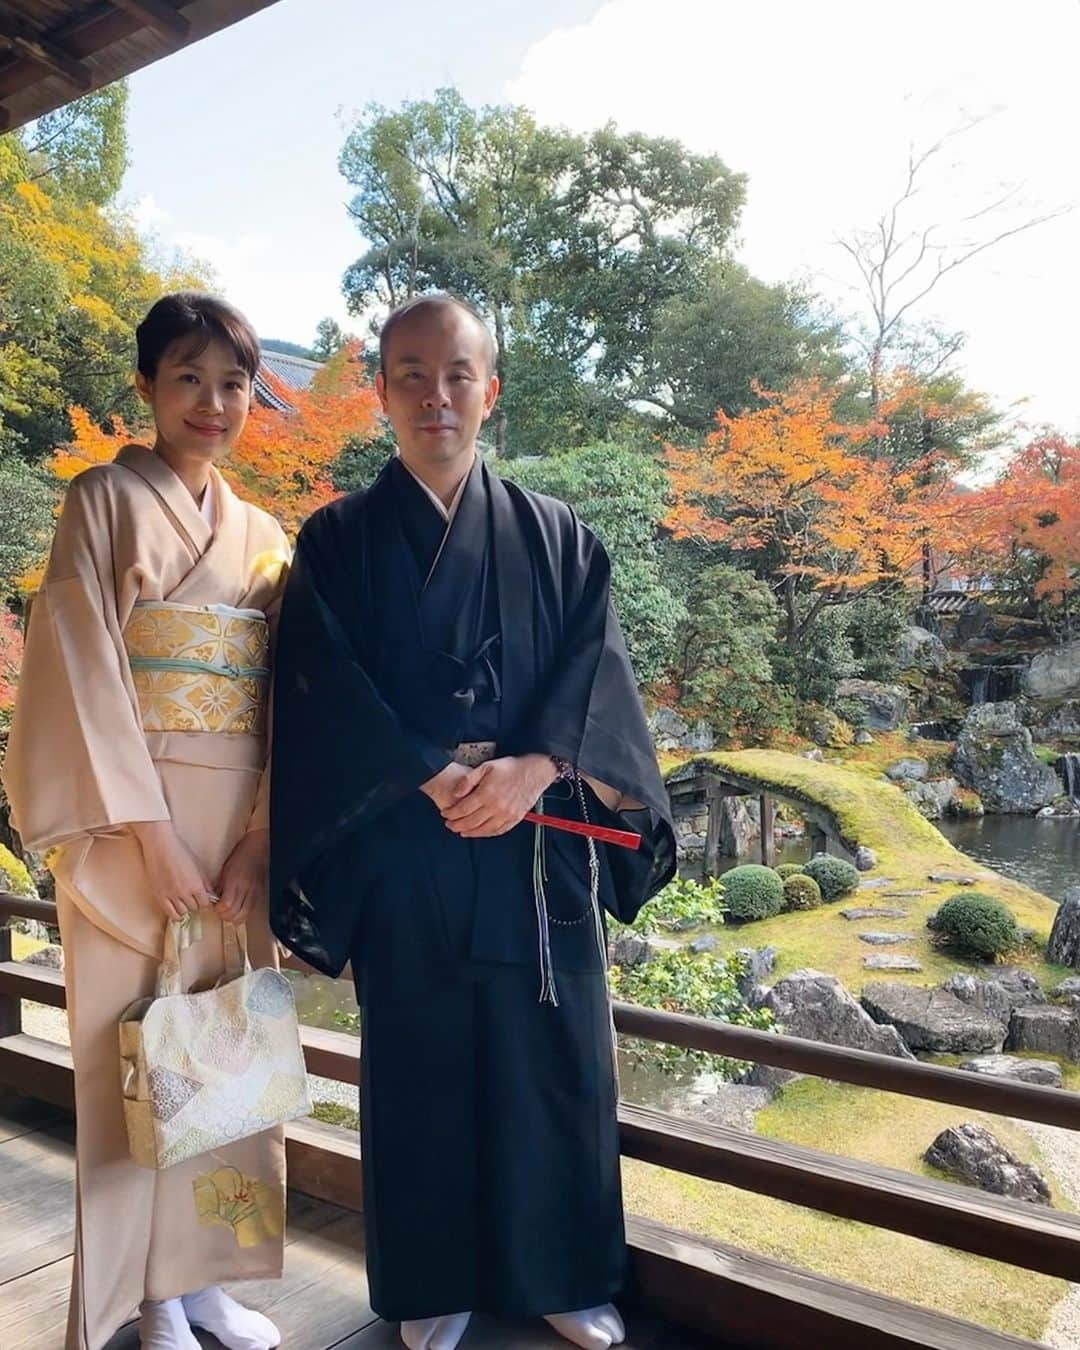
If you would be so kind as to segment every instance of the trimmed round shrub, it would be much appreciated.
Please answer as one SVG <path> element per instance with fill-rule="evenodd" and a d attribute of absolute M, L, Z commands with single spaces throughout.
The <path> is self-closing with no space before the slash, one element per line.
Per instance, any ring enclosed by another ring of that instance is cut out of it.
<path fill-rule="evenodd" d="M 993 960 L 1022 945 L 1022 935 L 1014 916 L 1008 908 L 995 898 L 980 892 L 965 892 L 954 896 L 944 902 L 933 917 L 933 930 L 942 941 L 959 952 L 985 960 Z"/>
<path fill-rule="evenodd" d="M 793 874 L 783 880 L 784 906 L 785 911 L 798 911 L 814 909 L 822 905 L 823 899 L 819 884 L 811 877 L 804 874 Z"/>
<path fill-rule="evenodd" d="M 793 863 L 782 863 L 774 869 L 782 879 L 786 879 L 791 876 L 804 874 L 805 868 L 803 864 Z"/>
<path fill-rule="evenodd" d="M 859 874 L 854 865 L 842 859 L 826 855 L 818 855 L 805 865 L 805 873 L 816 881 L 820 889 L 824 901 L 828 903 L 842 898 L 850 894 L 858 888 L 860 879 Z"/>
<path fill-rule="evenodd" d="M 755 863 L 737 867 L 723 875 L 725 905 L 731 918 L 738 922 L 746 922 L 773 917 L 782 911 L 784 904 L 784 887 L 782 879 L 773 869 Z"/>

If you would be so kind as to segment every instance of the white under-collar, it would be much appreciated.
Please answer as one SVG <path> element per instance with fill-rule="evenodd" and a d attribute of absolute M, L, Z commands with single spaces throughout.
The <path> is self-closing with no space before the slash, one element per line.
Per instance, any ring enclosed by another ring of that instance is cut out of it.
<path fill-rule="evenodd" d="M 216 507 L 213 480 L 209 479 L 205 488 L 199 506 L 201 515 L 212 531 L 216 523 Z"/>
<path fill-rule="evenodd" d="M 448 524 L 452 522 L 462 499 L 466 485 L 471 474 L 473 465 L 469 467 L 458 486 L 448 508 L 442 500 L 407 463 L 397 451 L 399 460 L 403 466 L 420 486 L 443 518 Z"/>

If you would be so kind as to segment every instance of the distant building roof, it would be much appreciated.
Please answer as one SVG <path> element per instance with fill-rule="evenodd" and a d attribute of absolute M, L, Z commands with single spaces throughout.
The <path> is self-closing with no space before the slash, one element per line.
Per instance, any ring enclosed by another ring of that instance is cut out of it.
<path fill-rule="evenodd" d="M 316 374 L 322 367 L 321 363 L 303 358 L 261 348 L 260 352 L 261 362 L 254 381 L 254 392 L 257 401 L 264 406 L 280 412 L 290 411 L 292 406 L 275 391 L 267 378 L 267 374 L 291 389 L 302 390 L 309 388 Z"/>

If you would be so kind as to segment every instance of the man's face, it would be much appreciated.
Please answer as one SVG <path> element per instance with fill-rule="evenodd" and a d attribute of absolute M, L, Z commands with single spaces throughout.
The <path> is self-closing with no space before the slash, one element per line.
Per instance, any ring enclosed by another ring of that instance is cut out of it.
<path fill-rule="evenodd" d="M 473 450 L 480 427 L 493 410 L 500 382 L 488 369 L 488 342 L 480 324 L 457 305 L 440 304 L 422 308 L 404 318 L 391 334 L 384 369 L 376 375 L 376 388 L 384 411 L 392 425 L 403 458 L 414 465 L 446 463 Z"/>
<path fill-rule="evenodd" d="M 214 338 L 201 353 L 192 354 L 190 339 L 179 338 L 164 350 L 153 381 L 137 374 L 136 381 L 139 392 L 152 409 L 159 438 L 181 455 L 217 460 L 227 453 L 243 429 L 250 407 L 252 382 L 238 362 L 236 353 L 227 342 Z"/>

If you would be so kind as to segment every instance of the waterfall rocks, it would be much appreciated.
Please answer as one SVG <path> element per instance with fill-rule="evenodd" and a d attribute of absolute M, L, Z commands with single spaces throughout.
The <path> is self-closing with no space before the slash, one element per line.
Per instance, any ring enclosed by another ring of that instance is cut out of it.
<path fill-rule="evenodd" d="M 968 714 L 958 739 L 954 759 L 954 770 L 960 782 L 977 793 L 987 809 L 1006 813 L 1033 814 L 1056 799 L 1061 791 L 1061 783 L 1055 771 L 1035 755 L 1030 731 L 1021 724 L 1016 703 L 1007 702 L 974 706 Z"/>
<path fill-rule="evenodd" d="M 1080 970 L 1080 886 L 1072 886 L 1067 890 L 1055 916 L 1047 948 L 1047 962 Z"/>
<path fill-rule="evenodd" d="M 1032 660 L 1023 680 L 1024 692 L 1032 698 L 1049 699 L 1067 698 L 1080 695 L 1080 639 L 1038 653 Z"/>

